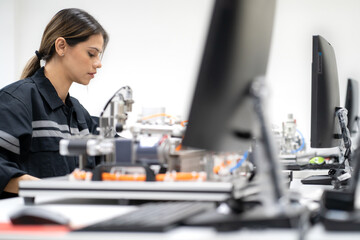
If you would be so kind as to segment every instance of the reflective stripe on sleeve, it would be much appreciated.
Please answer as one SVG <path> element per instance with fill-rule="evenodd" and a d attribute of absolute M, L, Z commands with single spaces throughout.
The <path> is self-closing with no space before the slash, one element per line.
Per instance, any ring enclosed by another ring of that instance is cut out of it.
<path fill-rule="evenodd" d="M 32 136 L 35 137 L 53 137 L 68 138 L 72 135 L 79 135 L 84 136 L 89 134 L 90 133 L 88 129 L 84 129 L 80 131 L 79 130 L 78 128 L 71 128 L 67 125 L 62 125 L 50 120 L 42 120 L 38 121 L 34 121 L 32 122 L 33 132 Z M 52 129 L 42 129 L 44 128 L 54 128 Z M 38 128 L 42 128 L 41 130 Z M 70 132 L 71 129 L 71 134 Z"/>
<path fill-rule="evenodd" d="M 67 125 L 61 125 L 53 121 L 45 120 L 41 120 L 39 121 L 33 121 L 32 123 L 32 127 L 35 128 L 47 128 L 51 127 L 53 128 L 57 128 L 62 131 L 66 131 L 69 132 L 69 126 Z"/>
<path fill-rule="evenodd" d="M 72 135 L 68 133 L 64 133 L 60 131 L 54 130 L 33 130 L 32 138 L 33 137 L 53 137 L 66 138 L 70 138 L 71 136 Z"/>
<path fill-rule="evenodd" d="M 4 148 L 5 149 L 17 154 L 20 154 L 19 140 L 13 136 L 5 132 L 0 130 L 0 146 Z"/>

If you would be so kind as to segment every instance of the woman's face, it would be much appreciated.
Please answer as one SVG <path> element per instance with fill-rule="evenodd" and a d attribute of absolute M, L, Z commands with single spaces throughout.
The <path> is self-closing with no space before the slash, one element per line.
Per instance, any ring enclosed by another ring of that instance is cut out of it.
<path fill-rule="evenodd" d="M 98 68 L 101 68 L 101 52 L 102 54 L 104 40 L 101 34 L 91 35 L 87 41 L 81 42 L 72 47 L 69 45 L 63 57 L 66 77 L 72 82 L 75 82 L 84 85 L 88 85 L 91 79 L 94 78 Z"/>

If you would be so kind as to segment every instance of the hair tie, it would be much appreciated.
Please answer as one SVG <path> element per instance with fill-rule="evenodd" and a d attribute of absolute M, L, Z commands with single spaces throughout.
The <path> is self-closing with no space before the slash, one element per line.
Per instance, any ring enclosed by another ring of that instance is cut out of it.
<path fill-rule="evenodd" d="M 43 54 L 39 53 L 40 52 L 36 50 L 35 53 L 39 61 L 43 58 Z"/>

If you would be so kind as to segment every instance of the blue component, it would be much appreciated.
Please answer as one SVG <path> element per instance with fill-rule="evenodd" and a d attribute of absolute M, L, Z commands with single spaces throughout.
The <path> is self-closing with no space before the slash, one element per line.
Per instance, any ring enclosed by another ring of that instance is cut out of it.
<path fill-rule="evenodd" d="M 233 167 L 228 171 L 232 172 L 236 169 L 240 167 L 247 158 L 248 156 L 248 151 L 246 151 L 243 156 L 241 160 Z"/>
<path fill-rule="evenodd" d="M 292 154 L 293 152 L 293 154 L 298 152 L 302 150 L 305 146 L 305 140 L 303 135 L 297 128 L 297 131 L 299 134 L 301 138 L 301 142 L 302 142 L 300 147 L 298 149 L 291 151 Z"/>

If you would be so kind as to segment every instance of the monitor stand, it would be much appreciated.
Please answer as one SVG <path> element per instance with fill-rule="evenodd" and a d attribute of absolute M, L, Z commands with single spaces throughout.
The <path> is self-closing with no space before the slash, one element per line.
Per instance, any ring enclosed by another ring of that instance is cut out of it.
<path fill-rule="evenodd" d="M 337 190 L 328 190 L 324 191 L 321 202 L 321 220 L 323 225 L 326 230 L 331 231 L 360 231 L 360 210 L 355 208 L 354 200 L 355 198 L 354 193 L 351 188 L 341 191 Z"/>
<path fill-rule="evenodd" d="M 250 201 L 251 202 L 243 202 L 243 208 L 245 208 L 243 212 L 238 213 L 234 210 L 229 213 L 222 213 L 217 210 L 212 210 L 195 216 L 188 219 L 184 222 L 184 225 L 189 226 L 201 226 L 214 227 L 218 231 L 232 231 L 244 228 L 259 229 L 273 228 L 290 229 L 298 228 L 301 218 L 307 210 L 305 207 L 298 204 L 290 205 L 283 211 L 266 214 L 267 209 L 261 205 L 257 205 Z"/>
<path fill-rule="evenodd" d="M 334 188 L 337 188 L 341 186 L 346 186 L 348 183 L 351 176 L 350 174 L 341 169 L 335 170 L 337 169 L 329 169 L 329 174 L 325 175 L 313 175 L 305 178 L 301 180 L 302 185 L 303 184 L 318 185 L 334 185 Z"/>
<path fill-rule="evenodd" d="M 360 230 L 360 212 L 359 210 L 355 210 L 350 212 L 344 212 L 340 214 L 338 210 L 327 210 L 325 214 L 322 217 L 322 222 L 324 226 L 327 231 L 354 231 L 359 232 Z"/>
<path fill-rule="evenodd" d="M 327 175 L 314 175 L 307 177 L 301 180 L 302 185 L 303 184 L 320 185 L 332 185 L 333 178 L 331 176 Z"/>
<path fill-rule="evenodd" d="M 348 180 L 351 176 L 350 173 L 346 173 L 343 169 L 330 169 L 328 175 L 318 175 L 310 176 L 300 181 L 304 184 L 323 185 L 334 185 L 336 189 L 342 185 L 347 185 Z M 343 139 L 344 147 L 345 148 L 344 155 L 342 155 L 344 149 L 340 145 L 340 149 L 341 155 L 343 160 L 342 163 L 349 163 L 349 159 L 351 155 L 351 142 L 350 135 L 349 131 L 347 127 L 347 110 L 343 108 L 337 107 L 336 110 L 336 114 L 338 118 L 341 130 L 341 135 Z"/>
<path fill-rule="evenodd" d="M 356 190 L 359 178 L 360 170 L 360 148 L 357 147 L 352 158 L 354 165 L 353 176 L 350 178 L 348 187 L 344 189 L 330 190 L 325 190 L 322 197 L 321 202 L 321 220 L 326 230 L 331 231 L 360 231 L 360 210 L 355 208 L 355 198 Z"/>

